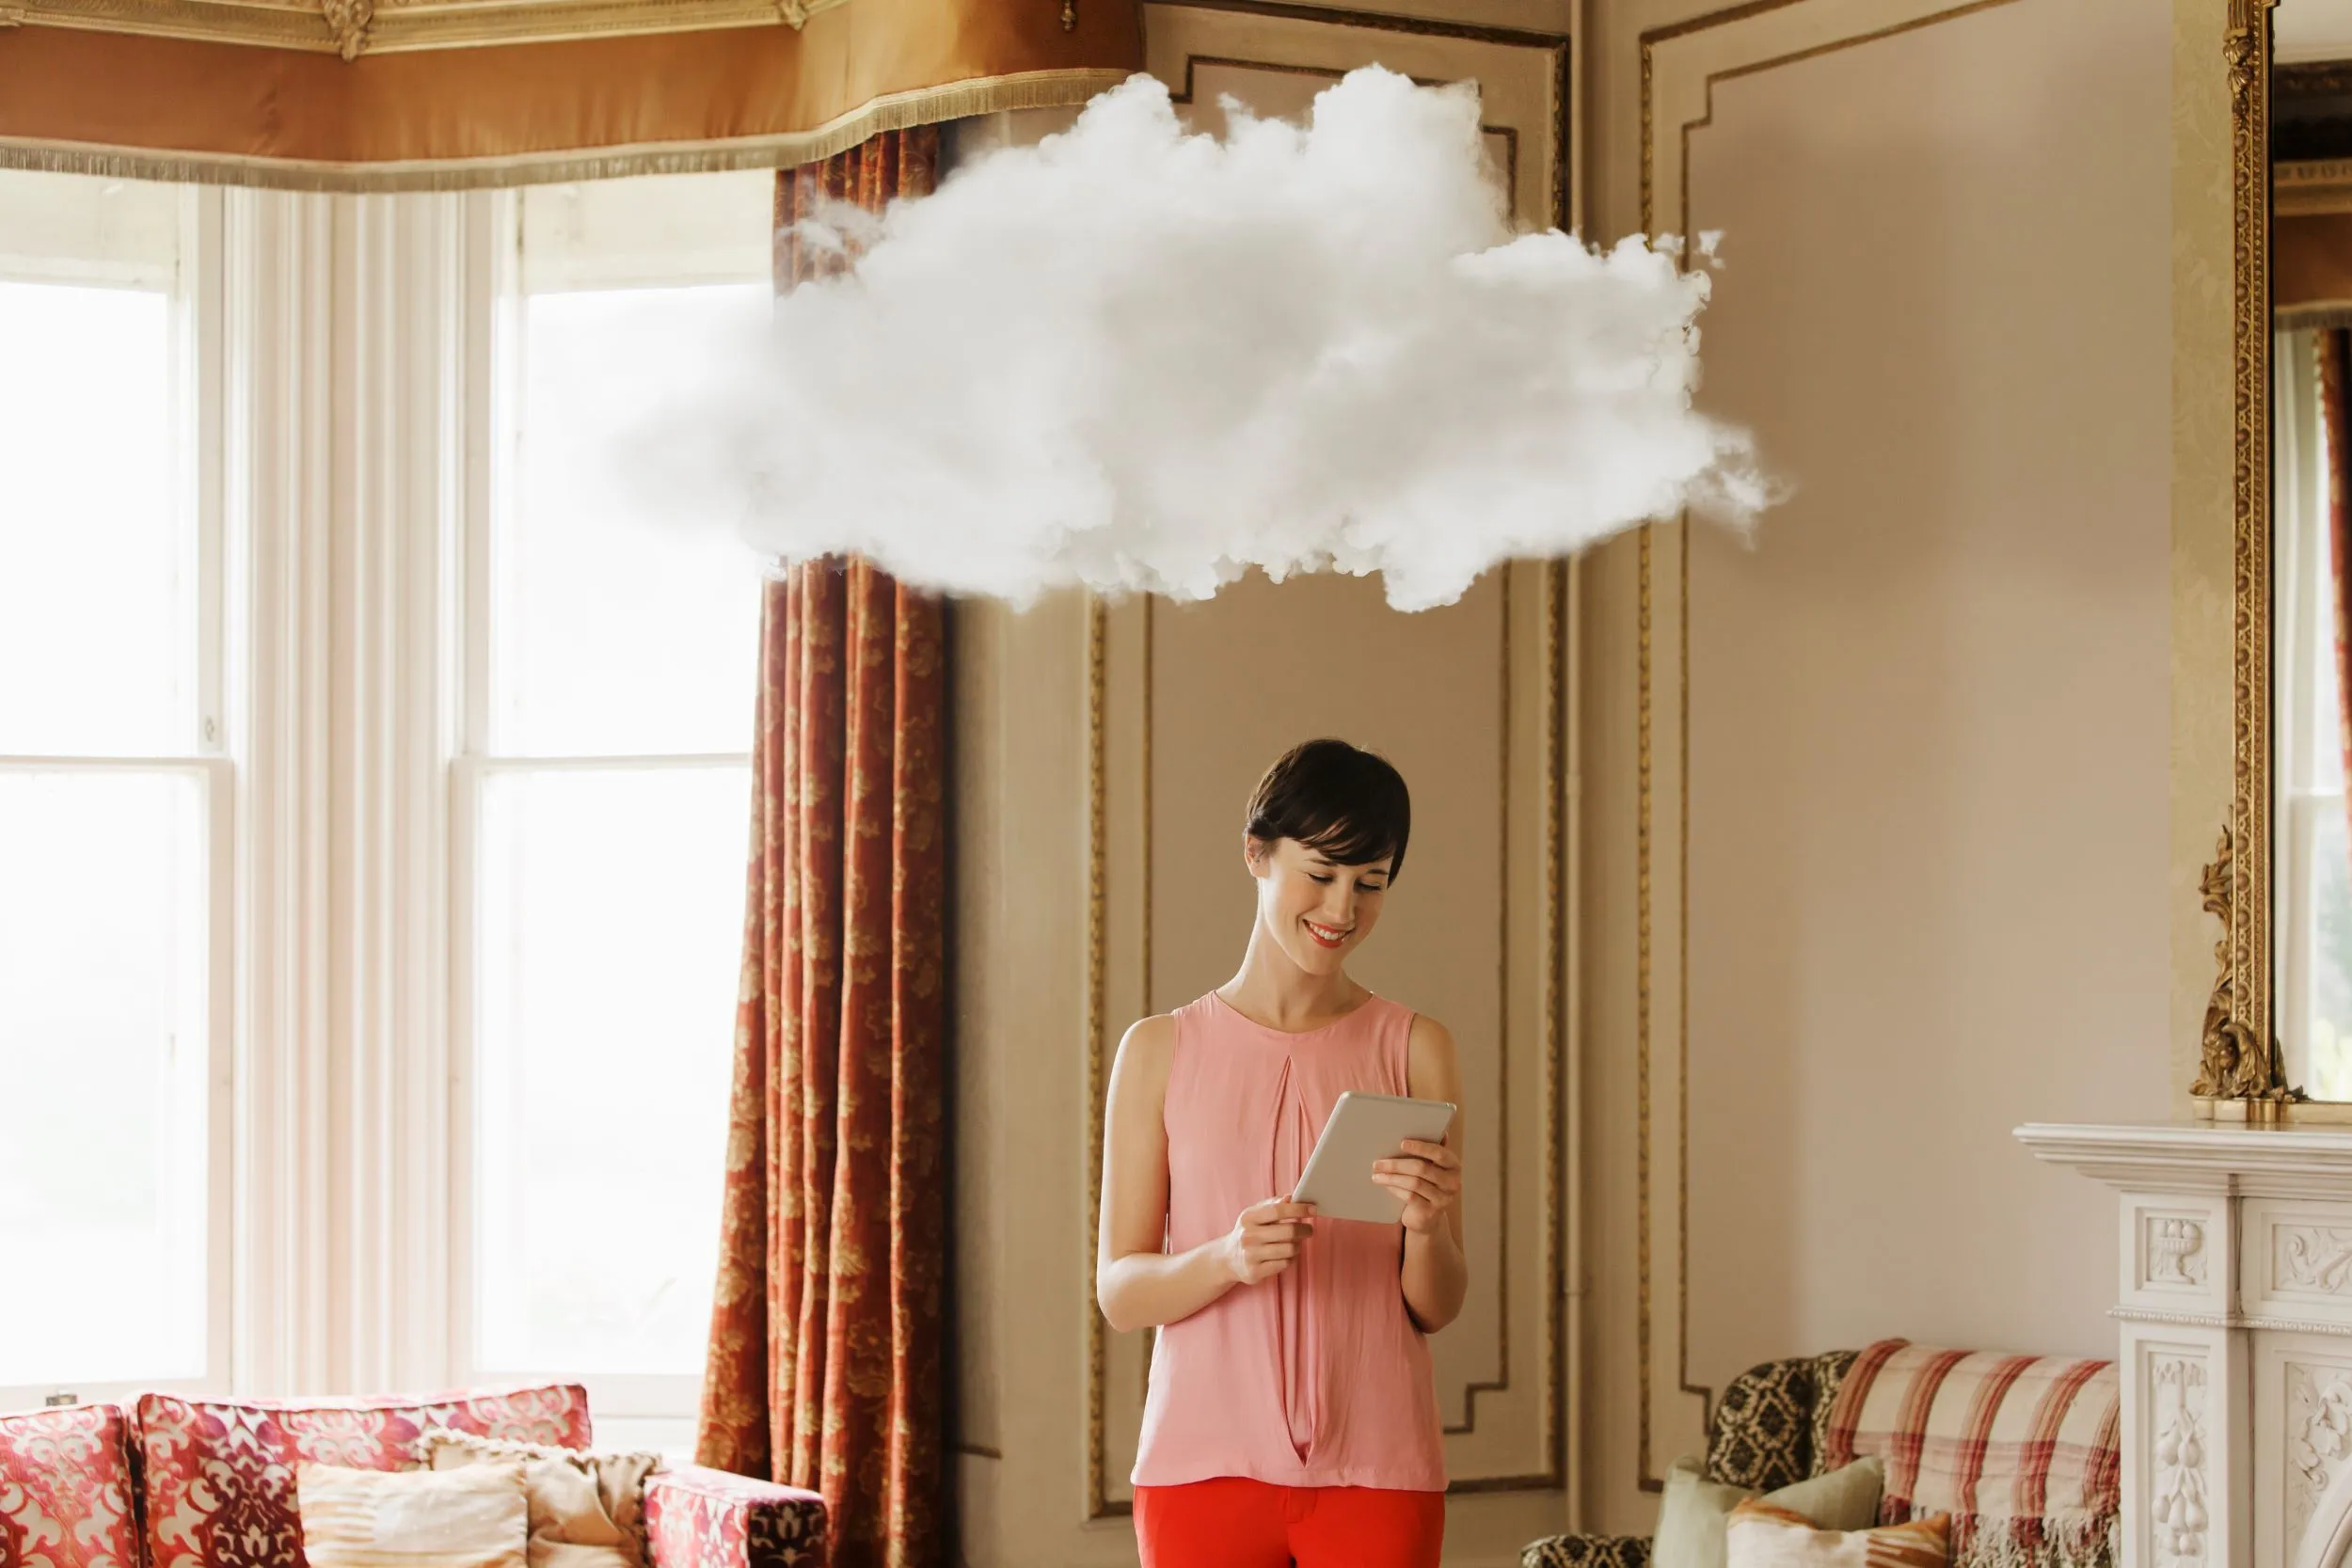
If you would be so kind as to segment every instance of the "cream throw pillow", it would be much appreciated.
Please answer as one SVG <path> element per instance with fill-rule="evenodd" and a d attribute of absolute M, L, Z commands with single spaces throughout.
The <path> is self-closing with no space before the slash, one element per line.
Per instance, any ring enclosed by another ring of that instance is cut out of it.
<path fill-rule="evenodd" d="M 1728 1568 L 1944 1568 L 1948 1560 L 1949 1515 L 1938 1513 L 1902 1524 L 1848 1532 L 1819 1528 L 1800 1514 L 1756 1500 L 1737 1506 L 1728 1524 Z"/>
<path fill-rule="evenodd" d="M 1757 1496 L 1747 1489 L 1707 1480 L 1701 1461 L 1688 1457 L 1677 1460 L 1667 1474 L 1650 1560 L 1653 1568 L 1726 1568 L 1728 1522 L 1738 1505 Z M 1871 1457 L 1770 1494 L 1762 1500 L 1791 1512 L 1822 1528 L 1838 1530 L 1861 1529 L 1875 1523 L 1883 1485 L 1883 1461 Z"/>
<path fill-rule="evenodd" d="M 660 1456 L 649 1453 L 604 1454 L 487 1439 L 463 1433 L 433 1429 L 422 1435 L 418 1448 L 427 1465 L 435 1472 L 463 1473 L 469 1466 L 520 1463 L 528 1502 L 529 1545 L 527 1568 L 647 1568 L 643 1518 L 644 1487 L 647 1477 L 661 1466 Z"/>
<path fill-rule="evenodd" d="M 379 1471 L 308 1463 L 296 1466 L 296 1490 L 305 1555 L 311 1568 L 526 1568 L 527 1512 L 522 1464 L 512 1461 L 458 1473 L 437 1474 L 427 1471 Z"/>

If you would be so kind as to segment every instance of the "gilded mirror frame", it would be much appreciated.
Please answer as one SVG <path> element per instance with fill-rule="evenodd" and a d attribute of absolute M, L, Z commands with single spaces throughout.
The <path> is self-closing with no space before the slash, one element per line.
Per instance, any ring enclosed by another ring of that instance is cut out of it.
<path fill-rule="evenodd" d="M 2215 861 L 2205 868 L 2200 886 L 2203 906 L 2224 927 L 2216 951 L 2217 973 L 2201 1032 L 2199 1070 L 2190 1089 L 2201 1115 L 2226 1119 L 2274 1120 L 2303 1095 L 2287 1083 L 2273 1016 L 2271 901 L 2272 681 L 2271 677 L 2270 159 L 2272 13 L 2278 0 L 2231 0 L 2224 48 L 2232 121 L 2233 318 L 2233 800 Z"/>

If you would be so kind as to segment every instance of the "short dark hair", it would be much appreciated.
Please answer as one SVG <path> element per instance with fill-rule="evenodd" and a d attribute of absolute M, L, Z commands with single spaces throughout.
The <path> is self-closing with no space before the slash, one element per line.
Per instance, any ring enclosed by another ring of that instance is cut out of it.
<path fill-rule="evenodd" d="M 1284 754 L 1265 772 L 1253 791 L 1248 806 L 1247 833 L 1265 843 L 1289 838 L 1342 865 L 1370 864 L 1386 859 L 1391 879 L 1401 868 L 1410 831 L 1409 793 L 1400 772 L 1385 758 L 1339 739 L 1324 737 L 1304 742 Z"/>

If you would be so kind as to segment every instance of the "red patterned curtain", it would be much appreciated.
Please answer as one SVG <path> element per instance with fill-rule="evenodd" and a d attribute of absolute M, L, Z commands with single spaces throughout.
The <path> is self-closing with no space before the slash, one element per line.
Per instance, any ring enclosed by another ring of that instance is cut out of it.
<path fill-rule="evenodd" d="M 2339 744 L 2344 748 L 2347 775 L 2352 775 L 2352 556 L 2347 556 L 2347 545 L 2352 543 L 2352 420 L 2347 419 L 2347 388 L 2352 387 L 2352 332 L 2339 326 L 2317 332 L 2321 412 L 2328 445 L 2328 537 L 2336 576 L 2334 631 L 2339 691 Z"/>
<path fill-rule="evenodd" d="M 721 1266 L 698 1441 L 701 1463 L 821 1492 L 828 1506 L 834 1568 L 932 1568 L 949 1554 L 944 1505 L 945 1134 L 943 617 L 941 605 L 857 560 L 798 564 L 766 590 L 755 763 L 754 821 Z M 788 226 L 828 198 L 873 208 L 931 188 L 938 135 L 930 128 L 879 136 L 839 157 L 780 175 L 778 283 L 785 288 L 834 262 L 790 236 Z"/>

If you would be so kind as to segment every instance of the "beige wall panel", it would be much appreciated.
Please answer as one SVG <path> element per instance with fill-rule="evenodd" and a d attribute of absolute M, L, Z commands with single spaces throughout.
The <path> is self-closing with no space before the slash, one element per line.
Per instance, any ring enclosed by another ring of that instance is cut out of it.
<path fill-rule="evenodd" d="M 1581 1039 L 1576 1200 L 1583 1242 L 1569 1284 L 1581 1307 L 1574 1364 L 1581 1376 L 1574 1408 L 1574 1484 L 1565 1512 L 1575 1528 L 1648 1534 L 1656 1519 L 1656 1499 L 1642 1493 L 1638 1421 L 1645 1389 L 1639 1357 L 1644 1307 L 1637 1198 L 1641 1162 L 1638 970 L 1642 937 L 1634 916 L 1641 897 L 1638 825 L 1639 655 L 1643 630 L 1638 591 L 1641 541 L 1623 538 L 1590 553 L 1580 565 L 1581 732 L 1584 739 L 1576 820 L 1581 894 L 1578 1039 Z"/>
<path fill-rule="evenodd" d="M 1707 404 L 1752 424 L 1796 495 L 1765 520 L 1753 551 L 1708 531 L 1654 531 L 1645 600 L 1639 544 L 1615 545 L 1587 564 L 1586 1225 L 1591 1265 L 1583 1517 L 1597 1526 L 1646 1530 L 1656 1504 L 1640 1483 L 1698 1440 L 1708 1394 L 1751 1362 L 1890 1335 L 2047 1351 L 2109 1348 L 2104 1204 L 2018 1157 L 2008 1129 L 2026 1118 L 2161 1116 L 2169 1103 L 2176 859 L 2170 800 L 2171 16 L 2131 0 L 1798 0 L 1733 8 L 1654 0 L 1595 18 L 1596 193 L 1610 234 L 1640 224 L 1645 189 L 1659 231 L 1724 230 L 1727 263 L 1706 324 Z M 1645 780 L 1650 792 L 1646 889 L 1640 846 Z"/>
<path fill-rule="evenodd" d="M 966 1560 L 975 1565 L 1134 1561 L 1123 1502 L 1145 1370 L 1143 1338 L 1102 1335 L 1087 1284 L 1093 1125 L 1084 1107 L 1126 1022 L 1219 984 L 1237 961 L 1252 913 L 1238 851 L 1240 802 L 1270 756 L 1304 735 L 1336 730 L 1391 752 L 1415 784 L 1420 819 L 1406 877 L 1361 970 L 1370 983 L 1449 1021 L 1463 1041 L 1474 1179 L 1470 1218 L 1476 1277 L 1465 1319 L 1437 1341 L 1453 1468 L 1467 1485 L 1451 1505 L 1449 1563 L 1499 1565 L 1564 1520 L 1554 1456 L 1565 1434 L 1557 1382 L 1567 1321 L 1558 1264 L 1567 1150 L 1559 1098 L 1569 1006 L 1558 924 L 1571 869 L 1560 828 L 1567 573 L 1532 565 L 1491 576 L 1454 609 L 1407 618 L 1386 610 L 1376 583 L 1339 578 L 1246 583 L 1209 606 L 1049 604 L 1025 616 L 984 605 L 957 609 L 959 1285 L 960 1474 Z"/>
<path fill-rule="evenodd" d="M 2170 1081 L 2175 1110 L 2185 1111 L 2198 1065 L 2204 1008 L 2217 973 L 2214 954 L 2219 925 L 2202 911 L 2198 880 L 2230 816 L 2233 791 L 2233 497 L 2232 124 L 2225 72 L 2216 67 L 2229 15 L 2230 0 L 2174 0 L 2173 18 L 2171 241 L 2172 250 L 2172 813 L 2168 904 L 2171 933 Z"/>
<path fill-rule="evenodd" d="M 1170 87 L 1191 125 L 1220 134 L 1225 120 L 1219 99 L 1230 96 L 1263 117 L 1303 119 L 1314 95 L 1352 69 L 1375 63 L 1427 82 L 1475 81 L 1479 87 L 1489 157 L 1508 190 L 1513 215 L 1523 227 L 1549 227 L 1573 209 L 1572 196 L 1563 190 L 1568 150 L 1562 107 L 1570 58 L 1567 29 L 1555 34 L 1502 32 L 1444 21 L 1398 24 L 1336 12 L 1331 22 L 1166 3 L 1144 5 L 1146 68 Z"/>
<path fill-rule="evenodd" d="M 1263 768 L 1293 743 L 1334 734 L 1388 753 L 1415 792 L 1415 830 L 1406 870 L 1357 971 L 1370 986 L 1447 1022 L 1462 1047 L 1470 1174 L 1465 1218 L 1473 1280 L 1464 1316 L 1433 1342 L 1455 1498 L 1451 1561 L 1505 1560 L 1529 1537 L 1559 1526 L 1559 1454 L 1565 1438 L 1557 1372 L 1568 1325 L 1559 1273 L 1566 1136 L 1560 1111 L 1565 969 L 1553 961 L 1567 867 L 1558 830 L 1565 756 L 1554 754 L 1565 628 L 1565 575 L 1536 565 L 1488 575 L 1458 605 L 1414 616 L 1389 610 L 1375 580 L 1317 576 L 1279 585 L 1252 578 L 1205 605 L 1128 604 L 1110 611 L 1105 629 L 1107 994 L 1139 999 L 1104 1019 L 1107 1042 L 1139 1011 L 1177 1007 L 1232 977 L 1255 912 L 1241 850 L 1243 804 Z M 1143 1336 L 1104 1343 L 1104 1496 L 1123 1501 L 1147 1361 Z M 1148 924 L 1120 912 L 1136 895 Z"/>
<path fill-rule="evenodd" d="M 1565 1435 L 1557 1381 L 1568 1323 L 1558 1265 L 1567 1151 L 1560 1096 L 1568 998 L 1558 921 L 1572 869 L 1559 830 L 1566 740 L 1561 719 L 1568 574 L 1533 565 L 1490 578 L 1454 610 L 1408 618 L 1387 610 L 1374 583 L 1330 578 L 1252 585 L 1192 610 L 1131 601 L 1102 612 L 1060 599 L 1022 616 L 994 606 L 959 606 L 953 622 L 957 664 L 959 1467 L 965 1558 L 973 1565 L 1134 1561 L 1123 1500 L 1144 1378 L 1143 1339 L 1102 1334 L 1088 1284 L 1094 1125 L 1087 1108 L 1119 1033 L 1133 1016 L 1216 985 L 1237 960 L 1251 914 L 1237 849 L 1239 801 L 1267 758 L 1303 734 L 1335 728 L 1392 750 L 1417 784 L 1422 817 L 1405 883 L 1363 973 L 1372 983 L 1449 1020 L 1464 1041 L 1475 1181 L 1470 1215 L 1478 1271 L 1466 1318 L 1438 1342 L 1450 1417 L 1449 1460 L 1467 1486 L 1451 1506 L 1450 1563 L 1499 1565 L 1564 1520 L 1553 1459 Z"/>
<path fill-rule="evenodd" d="M 1567 32 L 1575 26 L 1580 0 L 1300 0 L 1319 10 L 1328 10 L 1336 17 L 1375 15 L 1544 32 Z"/>
<path fill-rule="evenodd" d="M 1414 783 L 1421 819 L 1406 879 L 1364 970 L 1369 982 L 1446 1020 L 1464 1042 L 1474 1182 L 1468 1216 L 1474 1274 L 1470 1308 L 1436 1345 L 1451 1465 L 1461 1489 L 1451 1509 L 1450 1563 L 1512 1562 L 1524 1541 L 1561 1527 L 1567 1426 L 1562 1394 L 1570 1310 L 1561 1283 L 1566 1135 L 1562 1069 L 1571 1006 L 1561 923 L 1571 870 L 1564 836 L 1566 575 L 1532 566 L 1493 577 L 1453 610 L 1409 618 L 1387 610 L 1377 583 L 1332 578 L 1243 583 L 1208 606 L 1120 603 L 1102 619 L 1101 1021 L 1104 1051 L 1138 1013 L 1180 1005 L 1231 976 L 1249 927 L 1248 883 L 1238 858 L 1241 807 L 1250 784 L 1282 748 L 1328 730 L 1391 751 Z M 1155 4 L 1146 9 L 1152 61 L 1200 130 L 1221 130 L 1226 94 L 1266 115 L 1297 116 L 1343 71 L 1375 60 L 1425 80 L 1479 80 L 1491 157 L 1523 224 L 1549 224 L 1564 205 L 1567 35 L 1500 34 L 1448 20 L 1401 28 Z M 1094 1331 L 1089 1487 L 1100 1513 L 1123 1510 L 1148 1367 L 1149 1338 Z"/>
<path fill-rule="evenodd" d="M 1433 1341 L 1441 1408 L 1450 1426 L 1463 1423 L 1470 1399 L 1466 1386 L 1501 1378 L 1498 1121 L 1502 1112 L 1499 1047 L 1504 1018 L 1504 626 L 1502 578 L 1490 574 L 1457 606 L 1410 616 L 1387 610 L 1375 579 L 1319 578 L 1244 584 L 1205 604 L 1157 609 L 1152 654 L 1152 1006 L 1166 1011 L 1232 978 L 1252 925 L 1254 888 L 1239 851 L 1242 806 L 1262 770 L 1292 743 L 1327 734 L 1382 752 L 1403 771 L 1414 795 L 1415 830 L 1404 874 L 1356 968 L 1365 984 L 1446 1022 L 1461 1046 L 1467 1139 L 1475 1155 L 1464 1213 L 1473 1288 L 1462 1320 Z"/>
<path fill-rule="evenodd" d="M 993 1034 L 1009 1004 L 1001 984 L 1009 967 L 994 935 L 1008 887 L 1009 847 L 1001 831 L 1009 784 L 1003 730 L 986 720 L 1003 681 L 1005 613 L 992 607 L 958 606 L 949 611 L 953 773 L 954 1061 L 955 1180 L 951 1214 L 954 1249 L 955 1418 L 950 1436 L 959 1452 L 982 1461 L 1001 1458 L 1002 1383 L 1001 1303 L 1007 1284 L 1001 1266 L 1005 1216 L 997 1198 L 1009 1190 L 1015 1174 L 1005 1165 L 1005 1096 Z"/>
<path fill-rule="evenodd" d="M 1458 604 L 1416 615 L 1388 610 L 1375 578 L 1305 577 L 1278 585 L 1254 577 L 1208 603 L 1152 606 L 1153 1006 L 1175 1007 L 1232 976 L 1252 919 L 1252 884 L 1241 861 L 1243 804 L 1265 767 L 1293 743 L 1328 734 L 1383 752 L 1404 772 L 1414 794 L 1414 833 L 1404 875 L 1358 965 L 1366 983 L 1446 1021 L 1477 1050 L 1492 1041 L 1502 1023 L 1496 921 L 1502 907 L 1502 736 L 1506 626 L 1502 577 L 1489 573 Z"/>
<path fill-rule="evenodd" d="M 1692 136 L 1692 222 L 1731 235 L 1732 265 L 1708 328 L 1710 402 L 1750 423 L 1800 490 L 1748 548 L 1710 529 L 1691 540 L 1690 939 L 1692 1375 L 1713 1388 L 1752 1362 L 1900 1334 L 1932 1343 L 2112 1354 L 2107 1196 L 2023 1157 L 2009 1134 L 2019 1122 L 2160 1116 L 2167 1106 L 2169 563 L 2169 18 L 2138 0 L 2018 0 L 2013 4 L 1717 86 L 1712 124 Z"/>
<path fill-rule="evenodd" d="M 974 1568 L 1133 1563 L 1135 1545 L 1125 1520 L 1086 1521 L 1086 1359 L 1091 1304 L 1088 1188 L 1089 987 L 1089 604 L 1076 596 L 1056 596 L 1025 614 L 989 604 L 958 604 L 951 619 L 954 682 L 956 943 L 954 1020 L 958 1137 L 955 1197 L 959 1421 L 955 1436 L 963 1559 Z"/>
<path fill-rule="evenodd" d="M 1146 1376 L 1148 1339 L 1105 1332 L 1089 1294 L 1099 1102 L 1109 1056 L 1126 1022 L 1221 982 L 1237 961 L 1250 914 L 1236 849 L 1242 797 L 1275 752 L 1312 730 L 1336 729 L 1395 751 L 1415 784 L 1422 816 L 1407 876 L 1364 974 L 1371 982 L 1446 1019 L 1465 1044 L 1473 1167 L 1473 1298 L 1463 1321 L 1437 1341 L 1451 1463 L 1467 1486 L 1449 1505 L 1449 1564 L 1515 1564 L 1520 1544 L 1565 1524 L 1565 1355 L 1573 1323 L 1562 1263 L 1576 1230 L 1565 1210 L 1571 981 L 1564 926 L 1575 871 L 1565 832 L 1569 572 L 1529 566 L 1493 577 L 1456 610 L 1410 620 L 1387 611 L 1376 584 L 1328 578 L 1248 586 L 1202 610 L 1055 601 L 1025 616 L 981 605 L 957 610 L 960 1482 L 964 1559 L 977 1568 L 1134 1562 L 1126 1488 Z M 1153 64 L 1206 130 L 1221 123 L 1220 93 L 1292 116 L 1346 70 L 1375 60 L 1425 80 L 1479 80 L 1491 154 L 1524 224 L 1554 222 L 1564 202 L 1571 12 L 1567 0 L 1468 0 L 1427 6 L 1428 17 L 1276 18 L 1171 4 L 1146 7 Z M 959 131 L 959 152 L 1037 138 L 1050 122 L 1008 116 Z"/>
<path fill-rule="evenodd" d="M 1261 117 L 1302 121 L 1310 115 L 1314 97 L 1344 74 L 1337 70 L 1278 68 L 1195 57 L 1187 57 L 1190 93 L 1183 107 L 1188 126 L 1221 136 L 1227 129 L 1226 99 L 1247 103 Z M 1509 127 L 1484 126 L 1485 156 L 1497 182 L 1512 194 L 1512 209 L 1519 221 L 1534 227 L 1547 224 L 1550 193 L 1544 188 L 1541 163 L 1521 161 L 1518 137 Z"/>

